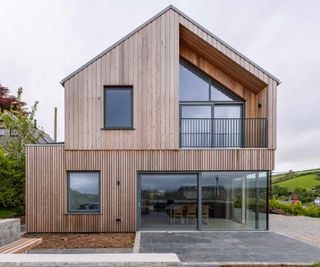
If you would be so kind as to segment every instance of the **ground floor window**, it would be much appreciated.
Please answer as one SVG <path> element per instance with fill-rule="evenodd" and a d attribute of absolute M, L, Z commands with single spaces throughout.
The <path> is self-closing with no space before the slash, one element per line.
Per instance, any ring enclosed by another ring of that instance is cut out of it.
<path fill-rule="evenodd" d="M 153 229 L 200 230 L 264 230 L 268 229 L 267 203 L 268 197 L 268 172 L 211 172 L 189 173 L 140 173 L 138 179 L 138 225 L 140 229 L 145 230 Z"/>
<path fill-rule="evenodd" d="M 96 171 L 68 171 L 68 213 L 95 213 L 100 211 L 100 203 L 99 199 L 100 185 L 100 173 Z"/>

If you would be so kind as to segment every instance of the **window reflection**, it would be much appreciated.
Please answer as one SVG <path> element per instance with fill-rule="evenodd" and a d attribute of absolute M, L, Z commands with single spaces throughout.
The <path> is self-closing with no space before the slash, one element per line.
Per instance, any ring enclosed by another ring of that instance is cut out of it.
<path fill-rule="evenodd" d="M 146 229 L 151 228 L 159 228 L 163 227 L 168 228 L 172 228 L 195 229 L 197 224 L 197 188 L 197 175 L 189 174 L 145 174 L 141 176 L 141 226 Z"/>
<path fill-rule="evenodd" d="M 140 195 L 141 197 L 141 227 L 144 229 L 190 229 L 215 230 L 267 230 L 267 172 L 201 172 L 198 177 L 194 174 L 146 174 L 140 175 L 141 187 Z M 198 204 L 198 195 L 201 197 Z M 202 215 L 198 219 L 198 213 Z"/>
<path fill-rule="evenodd" d="M 180 101 L 208 101 L 209 99 L 209 84 L 207 79 L 198 75 L 189 68 L 187 68 L 184 64 L 180 64 Z"/>
<path fill-rule="evenodd" d="M 99 211 L 99 172 L 68 172 L 68 212 L 88 212 Z"/>
<path fill-rule="evenodd" d="M 105 128 L 131 128 L 132 126 L 132 87 L 121 87 L 117 88 L 107 87 L 105 90 Z"/>
<path fill-rule="evenodd" d="M 202 229 L 207 230 L 266 230 L 267 226 L 267 172 L 203 172 L 201 176 L 202 194 L 202 206 L 203 210 L 202 223 Z"/>

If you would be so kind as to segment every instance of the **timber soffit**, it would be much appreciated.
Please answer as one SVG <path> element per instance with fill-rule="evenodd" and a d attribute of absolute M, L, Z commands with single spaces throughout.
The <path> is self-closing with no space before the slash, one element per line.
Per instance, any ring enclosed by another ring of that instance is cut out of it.
<path fill-rule="evenodd" d="M 277 82 L 278 86 L 280 84 L 280 80 L 258 65 L 238 51 L 226 43 L 218 37 L 200 25 L 188 16 L 178 9 L 172 5 L 170 5 L 164 9 L 160 12 L 148 20 L 140 26 L 134 30 L 105 50 L 99 54 L 67 76 L 60 82 L 63 87 L 65 82 L 87 67 L 98 59 L 106 54 L 114 48 L 136 33 L 162 15 L 171 9 L 199 28 L 231 50 L 250 63 L 255 67 L 264 73 L 272 79 Z"/>

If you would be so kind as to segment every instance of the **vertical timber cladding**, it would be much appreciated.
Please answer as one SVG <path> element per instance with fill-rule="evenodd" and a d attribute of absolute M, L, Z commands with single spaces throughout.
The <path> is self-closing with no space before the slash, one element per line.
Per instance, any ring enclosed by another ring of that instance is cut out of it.
<path fill-rule="evenodd" d="M 174 149 L 179 147 L 179 117 L 178 94 L 179 44 L 179 26 L 177 14 L 173 10 L 169 10 L 145 26 L 65 82 L 65 112 L 66 116 L 65 123 L 65 149 Z M 103 89 L 104 85 L 133 85 L 133 117 L 134 131 L 120 131 L 116 130 L 110 131 L 101 130 L 103 126 Z"/>
<path fill-rule="evenodd" d="M 245 149 L 193 150 L 98 150 L 66 151 L 63 146 L 28 146 L 26 163 L 27 171 L 26 189 L 27 193 L 27 232 L 132 232 L 136 230 L 136 181 L 138 171 L 191 171 L 206 170 L 210 171 L 219 170 L 271 170 L 274 166 L 274 151 L 265 149 Z M 101 214 L 67 214 L 66 190 L 67 186 L 66 170 L 101 170 L 101 177 Z M 121 219 L 120 223 L 116 221 L 117 217 Z M 118 180 L 120 184 L 116 185 Z"/>
<path fill-rule="evenodd" d="M 247 115 L 253 117 L 263 117 L 268 118 L 268 149 L 276 149 L 276 81 L 249 61 L 203 29 L 198 25 L 173 9 L 168 9 L 167 11 L 131 35 L 64 82 L 65 92 L 65 149 L 179 149 L 179 68 L 180 42 L 179 37 L 182 33 L 181 28 L 186 28 L 216 51 L 233 62 L 224 69 L 233 69 L 237 77 L 242 77 L 244 84 L 249 75 L 239 75 L 246 72 L 255 77 L 252 81 L 255 87 L 261 83 L 265 84 L 264 89 L 256 94 L 246 93 L 245 97 L 248 102 Z M 103 126 L 103 85 L 133 85 L 134 111 L 134 131 L 109 131 L 101 130 Z M 232 77 L 228 84 L 233 83 L 236 88 L 241 85 L 232 82 Z M 257 102 L 263 106 L 257 110 Z"/>

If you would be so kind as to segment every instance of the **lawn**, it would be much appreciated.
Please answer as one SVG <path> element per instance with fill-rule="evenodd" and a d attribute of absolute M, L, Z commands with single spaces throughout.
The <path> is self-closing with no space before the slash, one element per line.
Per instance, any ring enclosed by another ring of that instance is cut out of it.
<path fill-rule="evenodd" d="M 16 208 L 12 209 L 0 209 L 0 219 L 16 217 L 21 216 L 23 216 L 24 212 L 22 208 Z"/>
<path fill-rule="evenodd" d="M 316 186 L 316 185 L 320 185 L 320 180 L 318 180 L 316 175 L 314 174 L 307 174 L 309 175 L 305 175 L 301 176 L 288 180 L 277 183 L 274 183 L 274 185 L 277 185 L 283 187 L 287 187 L 289 191 L 293 191 L 298 187 L 300 187 L 310 190 Z"/>

